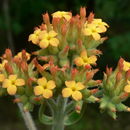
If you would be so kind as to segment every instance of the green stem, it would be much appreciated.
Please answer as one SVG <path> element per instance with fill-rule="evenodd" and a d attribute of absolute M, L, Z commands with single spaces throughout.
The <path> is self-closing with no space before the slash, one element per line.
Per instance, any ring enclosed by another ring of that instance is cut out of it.
<path fill-rule="evenodd" d="M 64 130 L 64 126 L 65 128 L 64 123 L 65 112 L 66 108 L 68 99 L 64 99 L 60 96 L 59 98 L 58 96 L 57 105 L 56 112 L 55 110 L 53 115 L 54 121 L 52 126 L 52 130 Z"/>

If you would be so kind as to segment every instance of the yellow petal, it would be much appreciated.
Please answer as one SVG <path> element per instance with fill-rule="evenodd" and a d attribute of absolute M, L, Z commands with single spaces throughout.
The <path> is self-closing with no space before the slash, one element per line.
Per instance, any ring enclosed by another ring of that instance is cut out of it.
<path fill-rule="evenodd" d="M 25 81 L 22 79 L 16 79 L 15 84 L 17 86 L 21 86 L 25 85 Z"/>
<path fill-rule="evenodd" d="M 4 74 L 0 74 L 0 82 L 3 82 L 5 78 L 5 75 Z"/>
<path fill-rule="evenodd" d="M 17 75 L 9 75 L 9 80 L 14 81 L 17 79 Z"/>
<path fill-rule="evenodd" d="M 3 82 L 3 83 L 2 87 L 5 88 L 7 88 L 12 85 L 12 83 L 9 79 L 5 79 Z"/>
<path fill-rule="evenodd" d="M 44 89 L 43 88 L 42 86 L 37 86 L 35 87 L 34 88 L 34 94 L 37 95 L 41 95 L 42 94 Z"/>
<path fill-rule="evenodd" d="M 54 89 L 56 86 L 54 81 L 52 80 L 51 80 L 47 82 L 47 89 Z"/>
<path fill-rule="evenodd" d="M 49 32 L 49 36 L 52 37 L 58 36 L 57 35 L 57 33 L 56 32 L 52 30 L 52 31 Z"/>
<path fill-rule="evenodd" d="M 128 62 L 124 61 L 123 64 L 124 65 L 123 68 L 124 71 L 128 71 L 130 68 L 130 62 Z"/>
<path fill-rule="evenodd" d="M 88 58 L 89 65 L 90 64 L 95 64 L 96 60 L 97 62 L 97 57 L 96 56 L 92 56 Z"/>
<path fill-rule="evenodd" d="M 43 92 L 43 97 L 49 99 L 47 98 L 51 98 L 53 95 L 53 94 L 52 90 L 46 89 L 44 89 Z"/>
<path fill-rule="evenodd" d="M 76 90 L 81 90 L 85 88 L 85 86 L 80 82 L 79 81 L 76 85 Z"/>
<path fill-rule="evenodd" d="M 128 93 L 130 93 L 130 85 L 127 85 L 124 87 L 124 91 Z"/>
<path fill-rule="evenodd" d="M 104 25 L 100 25 L 97 29 L 98 34 L 99 33 L 102 33 L 107 31 L 107 29 Z"/>
<path fill-rule="evenodd" d="M 75 81 L 65 81 L 65 85 L 69 88 L 74 88 L 76 84 Z"/>
<path fill-rule="evenodd" d="M 38 44 L 39 40 L 38 36 L 35 34 L 30 34 L 29 37 L 28 41 L 32 41 L 33 44 Z"/>
<path fill-rule="evenodd" d="M 92 33 L 91 29 L 87 28 L 86 27 L 83 31 L 84 35 L 90 36 Z"/>
<path fill-rule="evenodd" d="M 93 38 L 96 40 L 100 40 L 100 36 L 101 38 L 100 34 L 99 34 L 95 32 L 96 33 L 92 33 Z"/>
<path fill-rule="evenodd" d="M 81 92 L 77 91 L 74 91 L 72 94 L 73 99 L 77 101 L 81 100 L 82 99 L 82 95 Z"/>
<path fill-rule="evenodd" d="M 39 35 L 39 33 L 42 31 L 40 29 L 36 29 L 34 32 L 34 34 Z"/>
<path fill-rule="evenodd" d="M 17 90 L 17 87 L 14 85 L 12 85 L 8 87 L 7 90 L 8 94 L 11 95 L 15 95 Z"/>
<path fill-rule="evenodd" d="M 37 82 L 39 84 L 37 85 L 46 86 L 47 84 L 47 79 L 44 77 L 40 78 L 39 78 Z"/>
<path fill-rule="evenodd" d="M 49 42 L 50 42 L 51 45 L 57 47 L 59 43 L 59 40 L 56 38 L 51 38 Z"/>
<path fill-rule="evenodd" d="M 66 14 L 62 16 L 65 18 L 68 22 L 71 18 L 71 15 Z"/>
<path fill-rule="evenodd" d="M 72 95 L 72 89 L 68 88 L 64 88 L 62 91 L 63 98 L 64 97 L 68 97 Z"/>
<path fill-rule="evenodd" d="M 82 66 L 84 63 L 83 59 L 81 57 L 77 57 L 77 59 L 76 57 L 74 61 L 77 66 Z"/>
<path fill-rule="evenodd" d="M 48 47 L 49 45 L 49 41 L 45 39 L 42 39 L 39 44 L 40 47 L 43 48 L 43 49 Z"/>
<path fill-rule="evenodd" d="M 128 80 L 127 81 L 127 82 L 130 86 L 130 81 Z"/>

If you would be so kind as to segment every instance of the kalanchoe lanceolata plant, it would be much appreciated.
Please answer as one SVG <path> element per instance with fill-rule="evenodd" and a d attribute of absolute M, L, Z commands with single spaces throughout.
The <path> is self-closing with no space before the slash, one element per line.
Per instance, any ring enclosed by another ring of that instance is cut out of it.
<path fill-rule="evenodd" d="M 33 107 L 36 105 L 40 105 L 39 112 L 39 119 L 43 124 L 52 125 L 52 130 L 63 130 L 66 126 L 71 125 L 75 123 L 80 120 L 84 112 L 85 104 L 92 103 L 99 103 L 101 111 L 107 111 L 115 120 L 117 111 L 130 111 L 130 108 L 122 103 L 128 98 L 130 91 L 130 63 L 121 58 L 115 70 L 113 72 L 111 68 L 106 67 L 106 71 L 104 74 L 103 82 L 100 80 L 94 80 L 93 78 L 95 74 L 99 71 L 96 67 L 96 62 L 99 56 L 102 52 L 96 48 L 108 38 L 101 35 L 106 32 L 109 25 L 101 20 L 103 19 L 94 18 L 94 14 L 90 13 L 88 17 L 86 17 L 86 9 L 81 7 L 80 13 L 73 17 L 71 12 L 58 11 L 52 14 L 51 17 L 47 13 L 43 15 L 43 23 L 39 26 L 35 28 L 33 33 L 29 35 L 29 42 L 34 44 L 35 46 L 39 46 L 39 49 L 32 53 L 33 57 L 28 53 L 24 50 L 13 57 L 10 49 L 6 49 L 5 54 L 1 57 L 0 72 L 0 85 L 1 83 L 0 92 L 0 96 L 9 95 L 17 95 L 17 98 L 14 99 L 14 102 L 22 102 L 25 111 L 33 111 Z M 49 108 L 51 113 L 49 117 L 45 112 L 46 108 Z"/>

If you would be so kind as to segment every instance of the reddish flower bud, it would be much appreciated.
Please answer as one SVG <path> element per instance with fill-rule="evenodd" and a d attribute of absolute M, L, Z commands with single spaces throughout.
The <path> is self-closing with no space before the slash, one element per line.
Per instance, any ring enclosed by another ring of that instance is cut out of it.
<path fill-rule="evenodd" d="M 39 101 L 44 97 L 40 96 L 38 97 L 34 97 L 35 102 L 36 101 Z"/>
<path fill-rule="evenodd" d="M 78 72 L 79 71 L 75 68 L 74 67 L 71 71 L 71 78 L 74 79 L 74 78 Z"/>
<path fill-rule="evenodd" d="M 78 104 L 75 108 L 76 112 L 79 113 L 81 112 L 81 106 L 79 105 Z"/>
<path fill-rule="evenodd" d="M 72 17 L 70 20 L 70 25 L 72 28 L 75 23 L 75 17 Z"/>
<path fill-rule="evenodd" d="M 80 14 L 81 18 L 87 17 L 86 16 L 86 8 L 82 7 L 80 9 Z"/>
<path fill-rule="evenodd" d="M 62 24 L 61 28 L 61 32 L 63 36 L 65 36 L 67 31 L 67 27 L 66 24 Z"/>
<path fill-rule="evenodd" d="M 106 73 L 108 76 L 111 75 L 112 72 L 112 68 L 108 68 L 108 65 L 106 68 Z"/>
<path fill-rule="evenodd" d="M 90 68 L 91 70 L 91 65 L 85 65 L 85 69 L 89 70 Z"/>
<path fill-rule="evenodd" d="M 10 63 L 6 63 L 4 67 L 5 67 L 5 69 L 9 74 L 13 74 L 13 69 L 11 65 L 8 64 Z"/>
<path fill-rule="evenodd" d="M 46 56 L 41 56 L 37 59 L 44 61 L 48 61 L 48 57 Z"/>
<path fill-rule="evenodd" d="M 123 64 L 124 60 L 123 58 L 120 58 L 118 64 L 119 70 L 122 71 L 124 66 Z"/>
<path fill-rule="evenodd" d="M 76 41 L 78 42 L 77 43 L 80 48 L 82 47 L 82 40 L 80 39 Z"/>
<path fill-rule="evenodd" d="M 88 23 L 91 23 L 93 21 L 94 17 L 94 13 L 92 12 L 91 12 L 88 17 Z"/>
<path fill-rule="evenodd" d="M 92 79 L 94 75 L 94 72 L 92 71 L 88 71 L 90 72 L 86 72 L 86 80 L 88 81 Z"/>
<path fill-rule="evenodd" d="M 24 72 L 28 72 L 28 66 L 26 62 L 24 61 L 22 61 L 21 64 L 21 68 L 23 71 Z"/>
<path fill-rule="evenodd" d="M 102 82 L 102 80 L 96 80 L 97 85 L 98 84 L 101 84 Z"/>
<path fill-rule="evenodd" d="M 52 24 L 55 31 L 56 31 L 58 26 L 60 22 L 60 18 L 55 18 L 55 16 L 52 20 Z"/>
<path fill-rule="evenodd" d="M 120 97 L 120 99 L 124 99 L 128 97 L 130 95 L 128 93 L 124 92 Z"/>
<path fill-rule="evenodd" d="M 19 98 L 17 98 L 13 100 L 13 103 L 17 103 L 21 102 L 21 99 Z"/>
<path fill-rule="evenodd" d="M 69 51 L 70 47 L 67 45 L 64 49 L 64 51 L 62 52 L 67 53 Z"/>
<path fill-rule="evenodd" d="M 126 79 L 129 79 L 130 77 L 130 68 L 126 73 Z"/>
<path fill-rule="evenodd" d="M 45 14 L 41 16 L 43 16 L 43 21 L 46 23 L 44 24 L 48 24 L 46 25 L 50 24 L 50 19 L 48 13 Z"/>
<path fill-rule="evenodd" d="M 35 65 L 39 72 L 43 72 L 44 70 L 44 68 L 40 65 L 36 59 L 36 57 L 33 61 L 34 65 Z"/>
<path fill-rule="evenodd" d="M 47 28 L 45 24 L 42 24 L 38 27 L 42 30 L 46 30 Z"/>
<path fill-rule="evenodd" d="M 120 72 L 118 72 L 116 76 L 116 80 L 117 82 L 121 80 L 122 76 L 122 73 Z"/>
<path fill-rule="evenodd" d="M 5 56 L 8 61 L 10 61 L 12 58 L 12 53 L 10 49 L 6 49 L 5 52 Z"/>
<path fill-rule="evenodd" d="M 91 94 L 94 94 L 98 92 L 100 90 L 98 88 L 90 90 Z"/>

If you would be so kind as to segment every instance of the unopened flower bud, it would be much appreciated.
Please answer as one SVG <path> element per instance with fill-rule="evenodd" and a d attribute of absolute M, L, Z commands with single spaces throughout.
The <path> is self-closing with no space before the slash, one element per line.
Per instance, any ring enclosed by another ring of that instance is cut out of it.
<path fill-rule="evenodd" d="M 88 17 L 88 23 L 91 23 L 93 21 L 94 17 L 94 13 L 92 12 L 91 12 Z"/>
<path fill-rule="evenodd" d="M 91 70 L 91 65 L 85 65 L 85 69 L 89 70 L 90 68 Z"/>
<path fill-rule="evenodd" d="M 80 10 L 80 14 L 81 18 L 87 17 L 86 16 L 86 8 L 81 7 Z"/>
<path fill-rule="evenodd" d="M 74 67 L 71 71 L 71 78 L 74 79 L 74 78 L 78 72 L 79 71 L 75 68 Z"/>
<path fill-rule="evenodd" d="M 119 82 L 120 81 L 122 77 L 122 73 L 120 72 L 118 72 L 116 76 L 116 81 Z"/>
<path fill-rule="evenodd" d="M 61 32 L 63 36 L 65 36 L 67 31 L 67 27 L 66 24 L 62 24 L 61 28 Z"/>
<path fill-rule="evenodd" d="M 6 59 L 9 61 L 12 59 L 12 53 L 10 49 L 6 49 L 5 52 Z"/>
<path fill-rule="evenodd" d="M 78 40 L 77 41 L 78 47 L 81 48 L 82 46 L 82 40 L 80 39 Z"/>
<path fill-rule="evenodd" d="M 43 21 L 44 19 L 45 24 L 48 24 L 46 25 L 50 24 L 50 19 L 48 13 L 45 14 L 41 16 L 43 16 Z"/>
<path fill-rule="evenodd" d="M 12 101 L 15 103 L 20 103 L 21 101 L 21 99 L 19 98 L 17 98 Z"/>
<path fill-rule="evenodd" d="M 120 58 L 118 63 L 119 71 L 122 71 L 124 66 L 123 61 L 124 63 L 124 59 L 122 58 Z"/>
<path fill-rule="evenodd" d="M 52 22 L 52 26 L 53 24 L 54 31 L 56 31 L 60 21 L 60 18 L 57 18 L 53 17 Z"/>
<path fill-rule="evenodd" d="M 10 63 L 6 63 L 4 67 L 5 67 L 5 69 L 9 74 L 13 74 L 13 69 L 11 65 L 8 64 Z"/>
<path fill-rule="evenodd" d="M 130 68 L 126 73 L 126 79 L 130 79 Z"/>
<path fill-rule="evenodd" d="M 108 76 L 111 75 L 112 72 L 112 68 L 108 68 L 108 65 L 106 68 L 106 73 Z"/>
<path fill-rule="evenodd" d="M 22 61 L 21 64 L 21 68 L 23 71 L 24 72 L 28 72 L 28 66 L 26 62 L 24 61 Z"/>
<path fill-rule="evenodd" d="M 86 72 L 86 80 L 88 81 L 92 79 L 94 75 L 93 71 L 88 71 L 90 72 Z"/>
<path fill-rule="evenodd" d="M 98 92 L 100 90 L 98 88 L 90 90 L 91 94 L 94 94 Z"/>

